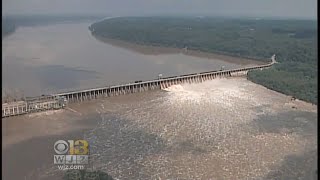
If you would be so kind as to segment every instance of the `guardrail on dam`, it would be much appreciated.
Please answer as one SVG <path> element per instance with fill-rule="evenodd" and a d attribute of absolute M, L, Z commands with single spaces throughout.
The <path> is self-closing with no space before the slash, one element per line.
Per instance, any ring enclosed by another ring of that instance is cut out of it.
<path fill-rule="evenodd" d="M 200 83 L 204 81 L 211 80 L 218 78 L 239 76 L 246 75 L 248 71 L 258 69 L 262 69 L 270 67 L 275 63 L 275 54 L 271 58 L 272 62 L 265 65 L 261 65 L 250 67 L 227 70 L 213 71 L 191 74 L 169 77 L 146 81 L 142 81 L 120 85 L 97 88 L 54 94 L 49 97 L 41 98 L 45 100 L 41 100 L 40 101 L 41 97 L 37 97 L 29 99 L 23 101 L 7 103 L 2 104 L 2 117 L 5 117 L 34 112 L 52 109 L 57 109 L 65 107 L 67 103 L 81 102 L 86 100 L 95 99 L 103 97 L 108 97 L 128 94 L 133 93 L 141 92 L 158 89 L 163 89 L 168 87 L 172 85 L 188 83 Z"/>

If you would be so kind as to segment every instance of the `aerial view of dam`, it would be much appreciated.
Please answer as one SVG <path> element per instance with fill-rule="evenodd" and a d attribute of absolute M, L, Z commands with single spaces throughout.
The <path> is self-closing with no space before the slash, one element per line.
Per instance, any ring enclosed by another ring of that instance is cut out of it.
<path fill-rule="evenodd" d="M 2 158 L 2 179 L 46 179 L 50 180 L 75 179 L 125 179 L 158 180 L 162 179 L 205 180 L 224 180 L 317 179 L 317 91 L 316 20 L 282 20 L 249 18 L 226 18 L 206 16 L 137 16 L 77 15 L 17 16 L 10 15 L 3 17 L 2 50 Z M 58 158 L 66 158 L 62 163 Z"/>

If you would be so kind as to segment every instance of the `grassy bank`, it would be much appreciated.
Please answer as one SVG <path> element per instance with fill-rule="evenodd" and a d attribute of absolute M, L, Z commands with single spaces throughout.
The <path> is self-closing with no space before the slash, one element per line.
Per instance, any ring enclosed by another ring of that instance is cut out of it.
<path fill-rule="evenodd" d="M 119 18 L 108 19 L 91 25 L 90 29 L 93 35 L 102 36 L 108 38 L 122 40 L 138 44 L 145 45 L 180 48 L 186 48 L 206 52 L 223 54 L 238 57 L 252 58 L 261 61 L 267 61 L 273 54 L 277 54 L 277 60 L 279 63 L 270 69 L 262 71 L 256 71 L 249 73 L 249 79 L 256 83 L 261 84 L 269 88 L 303 100 L 317 104 L 317 26 L 316 21 L 302 20 L 266 20 L 244 19 L 205 18 L 187 17 L 123 17 Z"/>

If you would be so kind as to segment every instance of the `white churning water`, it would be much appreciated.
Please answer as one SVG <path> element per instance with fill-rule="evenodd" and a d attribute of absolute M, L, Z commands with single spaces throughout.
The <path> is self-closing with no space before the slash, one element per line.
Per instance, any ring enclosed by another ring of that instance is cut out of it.
<path fill-rule="evenodd" d="M 162 91 L 116 97 L 112 100 L 106 100 L 98 107 L 101 117 L 101 122 L 95 130 L 85 135 L 93 146 L 94 163 L 97 168 L 105 170 L 116 178 L 123 179 L 131 178 L 136 179 L 172 179 L 178 178 L 187 179 L 209 179 L 213 177 L 220 179 L 246 179 L 264 177 L 271 173 L 271 169 L 276 169 L 283 161 L 285 157 L 293 153 L 299 153 L 316 147 L 316 138 L 315 133 L 306 140 L 297 133 L 287 133 L 291 126 L 286 123 L 286 117 L 296 119 L 302 118 L 312 120 L 317 118 L 312 114 L 304 115 L 292 113 L 292 108 L 283 105 L 290 99 L 283 95 L 272 91 L 241 78 L 233 79 L 218 79 L 200 84 L 194 84 L 174 85 Z M 305 130 L 309 132 L 317 132 L 312 130 Z"/>

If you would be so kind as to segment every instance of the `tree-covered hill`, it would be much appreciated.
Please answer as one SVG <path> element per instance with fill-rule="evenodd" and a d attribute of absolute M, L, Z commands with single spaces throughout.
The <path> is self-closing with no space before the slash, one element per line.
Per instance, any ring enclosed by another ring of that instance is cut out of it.
<path fill-rule="evenodd" d="M 160 46 L 181 48 L 188 47 L 188 49 L 197 50 L 207 52 L 224 54 L 239 57 L 253 58 L 261 61 L 265 61 L 275 54 L 279 63 L 270 69 L 262 71 L 254 71 L 248 74 L 249 79 L 256 83 L 261 84 L 271 89 L 317 104 L 317 26 L 316 21 L 310 20 L 271 20 L 241 19 L 185 17 L 121 17 L 106 20 L 92 24 L 90 28 L 93 35 L 98 36 L 126 41 L 139 44 L 156 46 Z"/>

